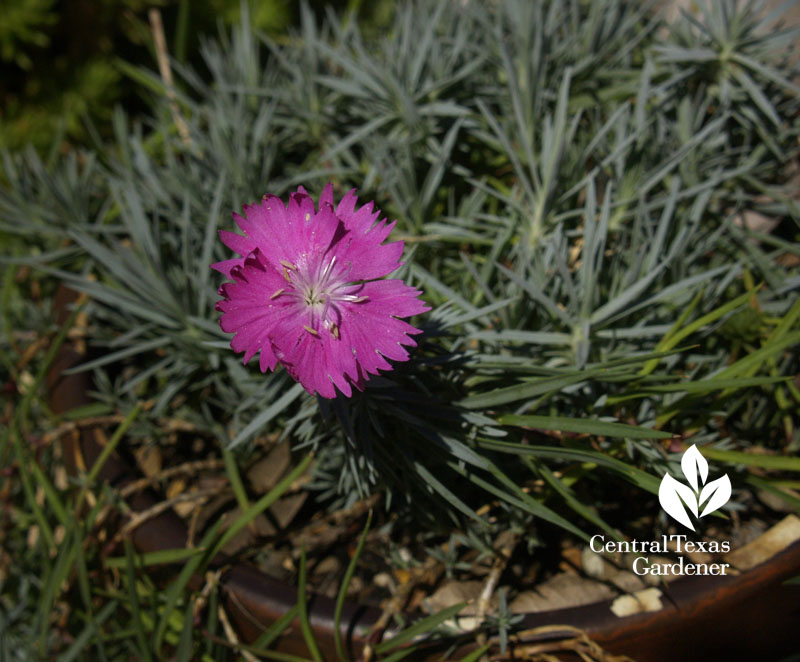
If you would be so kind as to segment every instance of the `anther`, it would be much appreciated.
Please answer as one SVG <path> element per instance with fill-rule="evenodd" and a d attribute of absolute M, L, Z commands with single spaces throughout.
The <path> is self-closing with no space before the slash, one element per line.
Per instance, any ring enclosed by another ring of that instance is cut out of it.
<path fill-rule="evenodd" d="M 274 299 L 280 296 L 285 290 L 285 288 L 280 288 L 270 296 L 270 299 Z"/>
<path fill-rule="evenodd" d="M 331 323 L 330 330 L 332 334 L 336 339 L 340 339 L 340 334 L 338 326 L 334 323 Z"/>
<path fill-rule="evenodd" d="M 319 336 L 318 332 L 314 329 L 308 326 L 304 325 L 304 329 L 308 332 L 314 336 L 319 337 Z"/>
<path fill-rule="evenodd" d="M 280 264 L 286 268 L 287 269 L 292 270 L 296 270 L 296 266 L 294 265 L 290 262 L 286 260 L 280 260 Z"/>

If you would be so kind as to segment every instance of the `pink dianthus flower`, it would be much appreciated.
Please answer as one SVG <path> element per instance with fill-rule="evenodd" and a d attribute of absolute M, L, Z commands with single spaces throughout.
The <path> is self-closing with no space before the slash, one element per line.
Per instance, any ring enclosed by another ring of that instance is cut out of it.
<path fill-rule="evenodd" d="M 336 397 L 336 387 L 349 398 L 352 385 L 361 391 L 369 376 L 393 367 L 387 360 L 408 361 L 406 346 L 417 346 L 410 335 L 421 331 L 400 319 L 425 312 L 430 309 L 418 296 L 421 292 L 396 279 L 377 280 L 399 267 L 404 242 L 383 243 L 396 223 L 380 222 L 371 202 L 357 209 L 355 190 L 349 191 L 334 209 L 333 188 L 329 182 L 322 193 L 318 210 L 303 187 L 290 195 L 288 206 L 275 196 L 266 195 L 260 204 L 243 205 L 244 216 L 232 214 L 244 235 L 220 230 L 222 242 L 240 256 L 210 266 L 234 281 L 223 283 L 218 292 L 224 298 L 217 303 L 222 331 L 235 334 L 230 343 L 235 352 L 244 352 L 244 364 L 260 351 L 259 365 L 262 372 L 273 370 L 278 362 L 309 392 L 328 398 Z"/>

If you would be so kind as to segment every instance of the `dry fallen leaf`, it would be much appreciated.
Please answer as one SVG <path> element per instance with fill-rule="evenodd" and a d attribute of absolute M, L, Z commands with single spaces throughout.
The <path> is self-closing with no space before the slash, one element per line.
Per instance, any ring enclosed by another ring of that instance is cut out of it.
<path fill-rule="evenodd" d="M 162 455 L 160 449 L 156 446 L 142 446 L 137 448 L 134 453 L 137 463 L 143 474 L 149 478 L 153 478 L 159 475 L 162 470 Z"/>
<path fill-rule="evenodd" d="M 299 492 L 299 493 L 285 497 L 276 502 L 270 509 L 270 513 L 274 516 L 277 523 L 282 529 L 287 527 L 292 521 L 308 497 L 308 492 Z"/>
<path fill-rule="evenodd" d="M 581 566 L 583 570 L 589 577 L 600 580 L 608 580 L 619 572 L 619 568 L 605 556 L 594 551 L 588 546 L 581 551 Z M 615 555 L 614 559 L 617 563 L 619 560 Z"/>
<path fill-rule="evenodd" d="M 260 513 L 255 518 L 250 525 L 243 528 L 226 544 L 222 551 L 226 554 L 232 555 L 253 544 L 256 536 L 266 537 L 276 533 L 275 529 L 264 514 Z M 223 515 L 223 529 L 225 529 L 243 514 L 241 510 L 238 506 Z"/>
<path fill-rule="evenodd" d="M 436 612 L 459 603 L 464 602 L 470 603 L 477 600 L 481 593 L 483 585 L 481 581 L 449 581 L 436 590 L 433 595 L 428 598 L 427 603 L 432 612 Z"/>
<path fill-rule="evenodd" d="M 247 472 L 247 476 L 257 493 L 267 493 L 281 479 L 289 467 L 290 463 L 290 448 L 288 442 L 283 442 L 274 446 L 266 456 L 258 461 L 249 468 Z"/>
<path fill-rule="evenodd" d="M 565 573 L 556 575 L 537 586 L 534 590 L 522 592 L 511 602 L 511 607 L 514 612 L 538 612 L 579 606 L 609 599 L 614 596 L 614 591 L 606 585 L 593 580 Z"/>
<path fill-rule="evenodd" d="M 483 581 L 451 581 L 446 583 L 425 601 L 427 608 L 433 613 L 462 602 L 467 602 L 466 606 L 460 611 L 457 619 L 451 625 L 464 631 L 469 631 L 479 626 L 480 622 L 474 616 L 477 609 L 477 602 L 483 589 Z"/>
<path fill-rule="evenodd" d="M 186 482 L 181 479 L 176 479 L 170 483 L 166 491 L 166 498 L 171 499 L 183 493 L 186 489 Z M 186 501 L 173 504 L 173 509 L 182 517 L 187 517 L 198 505 L 198 501 Z"/>
<path fill-rule="evenodd" d="M 625 569 L 625 563 L 621 554 L 611 556 L 612 561 L 606 556 L 592 551 L 590 547 L 585 547 L 582 552 L 582 566 L 585 573 L 590 577 L 600 581 L 609 582 L 622 591 L 628 593 L 647 588 L 644 580 L 629 569 Z M 632 561 L 628 559 L 627 567 L 630 568 Z"/>
<path fill-rule="evenodd" d="M 780 222 L 779 218 L 772 217 L 750 210 L 744 210 L 734 217 L 733 224 L 739 227 L 744 227 L 749 230 L 764 234 L 770 234 Z"/>

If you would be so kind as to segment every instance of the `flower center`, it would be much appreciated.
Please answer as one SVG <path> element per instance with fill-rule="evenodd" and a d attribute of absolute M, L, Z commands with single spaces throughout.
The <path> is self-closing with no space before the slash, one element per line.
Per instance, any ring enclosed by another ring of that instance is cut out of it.
<path fill-rule="evenodd" d="M 368 297 L 358 295 L 361 285 L 345 280 L 350 268 L 345 270 L 335 269 L 336 258 L 334 255 L 323 267 L 321 262 L 297 266 L 285 260 L 280 262 L 284 269 L 283 275 L 290 287 L 277 290 L 270 298 L 274 299 L 284 295 L 293 298 L 300 309 L 308 315 L 308 324 L 303 328 L 314 336 L 319 338 L 319 331 L 326 330 L 339 339 L 339 327 L 342 316 L 339 305 L 343 303 L 361 303 L 367 301 Z"/>
<path fill-rule="evenodd" d="M 320 289 L 311 286 L 304 291 L 302 296 L 305 304 L 310 307 L 318 306 L 324 303 L 330 299 L 330 295 Z"/>

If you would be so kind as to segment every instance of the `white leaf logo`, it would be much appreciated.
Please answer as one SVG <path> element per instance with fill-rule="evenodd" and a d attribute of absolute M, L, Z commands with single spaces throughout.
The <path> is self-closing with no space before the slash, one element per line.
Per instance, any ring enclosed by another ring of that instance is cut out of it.
<path fill-rule="evenodd" d="M 697 501 L 696 496 L 692 489 L 677 480 L 668 474 L 665 474 L 660 485 L 659 492 L 659 500 L 662 507 L 669 515 L 682 524 L 694 531 L 694 527 L 685 509 L 684 504 L 686 504 L 694 515 L 697 516 Z"/>
<path fill-rule="evenodd" d="M 731 485 L 729 477 L 726 474 L 721 477 L 707 484 L 703 487 L 698 500 L 699 506 L 708 501 L 700 516 L 704 516 L 718 509 L 730 499 L 731 493 Z"/>
<path fill-rule="evenodd" d="M 665 473 L 659 488 L 659 502 L 666 513 L 681 524 L 694 531 L 695 527 L 689 515 L 690 512 L 695 518 L 702 517 L 721 508 L 731 497 L 731 483 L 727 475 L 707 483 L 709 467 L 707 461 L 693 444 L 684 454 L 681 463 L 681 469 L 691 487 L 686 485 L 672 477 L 669 473 Z M 701 514 L 698 509 L 705 504 Z"/>
<path fill-rule="evenodd" d="M 681 468 L 686 478 L 695 492 L 699 492 L 698 479 L 698 472 L 701 479 L 701 484 L 705 483 L 708 473 L 708 464 L 706 460 L 698 450 L 694 444 L 684 454 L 681 463 Z"/>

